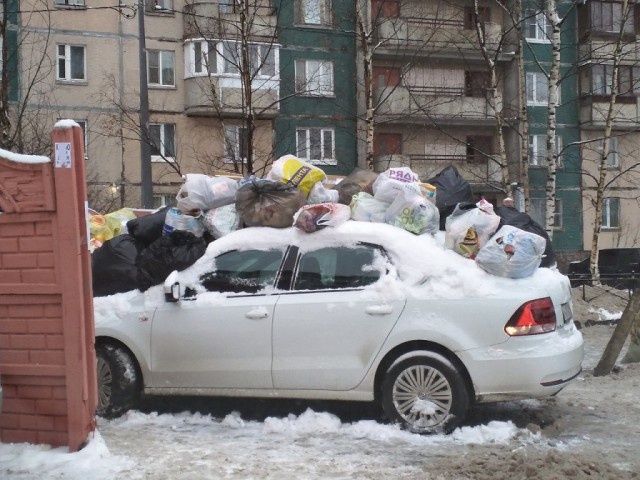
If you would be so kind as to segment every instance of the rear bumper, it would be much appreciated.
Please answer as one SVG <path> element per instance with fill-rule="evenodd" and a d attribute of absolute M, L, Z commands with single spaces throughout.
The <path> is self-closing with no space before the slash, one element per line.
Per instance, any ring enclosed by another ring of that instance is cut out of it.
<path fill-rule="evenodd" d="M 484 349 L 476 349 L 458 353 L 468 367 L 478 402 L 520 398 L 535 398 L 553 395 L 557 393 L 580 374 L 584 355 L 582 335 L 572 323 L 555 332 L 525 337 L 512 337 L 502 344 Z"/>

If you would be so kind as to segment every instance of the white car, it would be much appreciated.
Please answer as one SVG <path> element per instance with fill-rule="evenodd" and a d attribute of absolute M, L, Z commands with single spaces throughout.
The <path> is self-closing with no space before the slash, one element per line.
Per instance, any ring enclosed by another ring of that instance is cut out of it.
<path fill-rule="evenodd" d="M 462 423 L 472 403 L 554 395 L 579 374 L 583 357 L 583 340 L 572 319 L 571 292 L 568 279 L 555 269 L 541 268 L 531 277 L 515 280 L 488 275 L 471 260 L 445 248 L 431 235 L 418 236 L 386 224 L 351 221 L 308 234 L 295 229 L 249 228 L 238 230 L 211 243 L 205 255 L 187 270 L 172 273 L 162 286 L 95 299 L 96 341 L 100 415 L 113 418 L 136 406 L 141 394 L 270 397 L 378 402 L 389 419 L 415 432 L 449 431 Z"/>

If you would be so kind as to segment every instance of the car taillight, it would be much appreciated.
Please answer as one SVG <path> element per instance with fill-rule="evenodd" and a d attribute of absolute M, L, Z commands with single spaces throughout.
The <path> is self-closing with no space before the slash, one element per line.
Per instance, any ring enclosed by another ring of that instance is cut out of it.
<path fill-rule="evenodd" d="M 515 336 L 532 335 L 550 332 L 556 330 L 556 316 L 552 300 L 548 297 L 527 302 L 520 307 L 518 309 L 510 319 L 504 328 L 505 332 L 510 336 Z"/>

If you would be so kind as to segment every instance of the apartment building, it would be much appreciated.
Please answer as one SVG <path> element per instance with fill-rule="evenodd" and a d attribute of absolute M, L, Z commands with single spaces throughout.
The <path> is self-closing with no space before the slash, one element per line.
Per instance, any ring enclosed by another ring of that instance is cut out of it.
<path fill-rule="evenodd" d="M 637 39 L 640 32 L 640 6 L 634 3 L 608 2 L 589 0 L 578 5 L 579 77 L 582 174 L 582 199 L 584 250 L 591 250 L 594 226 L 594 222 L 599 222 L 602 228 L 599 238 L 599 248 L 636 247 L 640 245 L 640 132 L 640 44 Z M 606 185 L 602 213 L 596 219 L 594 204 L 599 167 L 603 154 L 606 120 L 610 113 L 612 120 L 612 129 L 609 140 L 609 154 L 605 157 L 604 181 Z M 611 104 L 614 63 L 619 63 L 616 100 Z"/>
<path fill-rule="evenodd" d="M 477 11 L 472 0 L 461 2 L 372 0 L 370 14 L 372 30 L 374 104 L 376 109 L 374 148 L 375 167 L 381 171 L 391 165 L 407 165 L 426 181 L 449 165 L 454 165 L 466 180 L 470 182 L 476 195 L 497 202 L 504 197 L 505 184 L 510 182 L 500 166 L 512 159 L 511 176 L 517 178 L 519 152 L 517 117 L 518 113 L 517 72 L 515 38 L 504 10 L 487 1 L 481 2 Z M 481 40 L 476 26 L 480 28 L 486 56 L 480 48 Z M 505 144 L 500 156 L 501 143 Z"/>

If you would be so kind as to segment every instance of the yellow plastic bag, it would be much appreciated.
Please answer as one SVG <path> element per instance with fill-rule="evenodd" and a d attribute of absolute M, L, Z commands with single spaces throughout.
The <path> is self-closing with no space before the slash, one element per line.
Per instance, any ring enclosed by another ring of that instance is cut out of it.
<path fill-rule="evenodd" d="M 293 185 L 303 192 L 308 196 L 311 190 L 317 182 L 326 180 L 326 175 L 323 170 L 300 159 L 292 155 L 285 155 L 274 162 L 271 169 L 267 175 L 267 180 L 278 181 L 285 184 L 289 183 Z"/>

